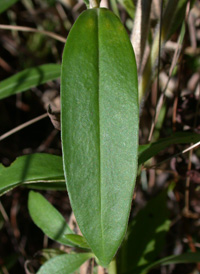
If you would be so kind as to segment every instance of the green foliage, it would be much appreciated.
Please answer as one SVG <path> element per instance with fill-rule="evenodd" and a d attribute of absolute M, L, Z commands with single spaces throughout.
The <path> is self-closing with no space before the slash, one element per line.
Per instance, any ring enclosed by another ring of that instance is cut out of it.
<path fill-rule="evenodd" d="M 62 216 L 41 194 L 31 191 L 29 194 L 28 206 L 30 215 L 36 225 L 50 238 L 62 244 L 66 245 L 73 246 L 70 241 L 68 241 L 64 235 L 67 234 L 73 234 L 73 232 L 69 227 L 65 220 Z"/>
<path fill-rule="evenodd" d="M 120 18 L 120 16 L 117 4 L 117 0 L 110 0 L 111 7 L 113 12 L 114 12 L 114 14 Z"/>
<path fill-rule="evenodd" d="M 19 0 L 1 0 L 0 3 L 0 13 L 4 12 L 5 11 L 18 1 Z"/>
<path fill-rule="evenodd" d="M 118 0 L 118 1 L 125 9 L 131 18 L 133 19 L 135 14 L 135 6 L 133 1 L 129 0 Z"/>
<path fill-rule="evenodd" d="M 64 179 L 63 177 L 62 158 L 58 156 L 47 154 L 32 154 L 28 155 L 25 155 L 18 158 L 16 160 L 10 167 L 5 167 L 2 165 L 0 165 L 0 175 L 1 179 L 0 190 L 0 195 L 1 195 L 9 191 L 15 187 L 24 184 L 28 184 L 32 182 L 37 183 L 45 180 L 49 183 L 50 182 L 60 181 Z"/>
<path fill-rule="evenodd" d="M 162 33 L 164 40 L 166 40 L 167 41 L 171 36 L 178 28 L 182 23 L 184 19 L 185 16 L 186 6 L 188 2 L 187 0 L 169 0 L 166 7 L 163 17 L 163 29 Z M 171 20 L 168 19 L 170 18 Z"/>
<path fill-rule="evenodd" d="M 62 141 L 65 173 L 67 180 L 67 187 L 71 204 L 79 226 L 89 245 L 97 257 L 101 265 L 107 266 L 118 249 L 126 230 L 137 169 L 138 129 L 137 73 L 133 50 L 126 32 L 118 18 L 112 13 L 105 9 L 94 9 L 83 12 L 74 25 L 68 37 L 63 55 L 61 80 L 62 126 Z"/>
<path fill-rule="evenodd" d="M 51 180 L 45 179 L 40 181 L 36 181 L 32 183 L 28 182 L 29 183 L 23 183 L 19 185 L 22 185 L 24 187 L 37 190 L 44 190 L 61 191 L 66 191 L 66 186 L 64 178 L 64 172 L 63 175 L 63 179 L 53 180 L 55 179 L 49 179 Z"/>
<path fill-rule="evenodd" d="M 139 165 L 145 162 L 154 156 L 158 154 L 158 153 L 171 145 L 176 144 L 180 144 L 195 143 L 200 141 L 200 135 L 195 133 L 189 132 L 176 132 L 169 137 L 163 138 L 155 142 L 139 146 L 139 150 L 138 157 L 139 157 L 138 162 Z"/>
<path fill-rule="evenodd" d="M 54 80 L 60 77 L 60 65 L 52 64 L 47 64 L 32 68 L 26 69 L 0 82 L 0 99 L 6 98 L 7 97 L 27 90 L 31 88 L 47 82 L 53 80 Z"/>
<path fill-rule="evenodd" d="M 31 188 L 45 190 L 43 189 L 58 190 L 66 190 L 64 179 L 64 174 L 62 164 L 62 158 L 58 156 L 47 154 L 32 154 L 19 157 L 9 167 L 5 167 L 2 165 L 0 165 L 0 173 L 2 180 L 0 187 L 0 196 L 18 186 L 25 186 Z M 148 160 L 155 156 L 161 151 L 173 144 L 182 144 L 195 143 L 200 141 L 200 137 L 199 134 L 188 132 L 177 132 L 169 137 L 163 138 L 155 142 L 139 146 L 138 159 L 138 166 L 144 163 Z M 22 170 L 26 170 L 25 174 L 22 177 Z M 37 170 L 37 173 L 34 171 Z M 51 173 L 48 171 L 51 170 Z"/>
<path fill-rule="evenodd" d="M 124 241 L 119 253 L 117 257 L 118 267 L 118 273 L 135 273 L 139 274 L 150 264 L 155 261 L 156 258 L 162 250 L 164 246 L 166 233 L 169 230 L 170 222 L 168 218 L 169 212 L 166 205 L 167 199 L 167 191 L 165 190 L 160 194 L 156 197 L 148 202 L 146 206 L 138 213 L 130 224 Z"/>
<path fill-rule="evenodd" d="M 37 273 L 38 274 L 70 274 L 72 273 L 82 265 L 86 260 L 90 259 L 93 255 L 90 253 L 81 253 L 79 254 L 66 254 L 58 256 L 55 257 L 49 260 L 41 267 Z"/>
<path fill-rule="evenodd" d="M 75 23 L 68 37 L 63 57 L 61 84 L 62 111 L 62 140 L 64 160 L 58 156 L 47 154 L 33 154 L 20 157 L 9 167 L 0 166 L 0 196 L 18 186 L 42 189 L 66 190 L 66 183 L 73 211 L 84 237 L 76 234 L 71 230 L 63 217 L 41 194 L 30 191 L 28 203 L 29 212 L 35 224 L 51 239 L 69 247 L 70 252 L 76 250 L 81 252 L 67 254 L 60 250 L 48 249 L 41 250 L 41 255 L 46 261 L 36 274 L 66 274 L 73 273 L 87 260 L 94 257 L 97 263 L 107 267 L 109 274 L 146 274 L 152 269 L 160 265 L 183 263 L 199 263 L 200 253 L 187 253 L 165 257 L 157 260 L 164 246 L 166 234 L 170 227 L 169 212 L 166 205 L 167 197 L 167 189 L 154 198 L 136 215 L 126 231 L 137 169 L 137 165 L 143 164 L 163 150 L 174 144 L 185 144 L 200 142 L 200 134 L 188 132 L 177 132 L 168 137 L 138 147 L 138 121 L 137 70 L 131 44 L 120 20 L 106 9 L 90 9 L 82 14 Z M 143 73 L 140 77 L 140 101 L 147 92 L 156 74 L 160 38 L 161 50 L 166 42 L 174 34 L 174 38 L 179 37 L 177 44 L 181 46 L 184 41 L 186 25 L 184 19 L 188 0 L 165 0 L 160 37 L 157 26 L 149 44 L 150 53 Z M 60 77 L 61 65 L 48 64 L 26 69 L 0 82 L 0 99 L 22 92 Z M 43 35 L 36 33 L 29 37 L 26 47 L 37 60 L 52 54 L 52 45 Z M 134 18 L 135 6 L 131 0 L 111 0 L 111 5 L 115 14 L 120 18 L 121 10 L 119 4 L 124 7 L 129 16 L 123 14 L 123 22 L 127 23 L 126 18 Z M 199 68 L 200 60 L 197 50 L 185 50 L 187 67 L 195 73 Z M 51 31 L 57 30 L 57 26 L 50 17 L 36 26 Z M 3 265 L 8 270 L 18 261 L 18 256 L 12 254 L 7 258 L 3 258 Z M 0 14 L 11 7 L 18 0 L 0 0 Z M 22 52 L 18 61 L 25 69 L 30 62 L 24 59 Z M 34 3 L 23 1 L 22 5 L 29 11 L 34 8 Z M 71 21 L 62 22 L 60 17 L 59 25 L 68 30 L 71 25 Z M 87 7 L 98 4 L 98 0 L 84 0 Z M 56 0 L 46 0 L 45 8 L 55 5 Z M 12 11 L 8 11 L 5 15 L 12 18 L 12 24 L 16 24 Z M 0 229 L 6 223 L 0 212 Z M 17 32 L 13 30 L 12 34 L 18 43 L 20 39 Z M 125 236 L 124 241 L 116 257 L 112 260 Z M 65 15 L 60 5 L 58 11 L 65 19 Z M 157 133 L 158 137 L 163 123 L 162 118 Z M 179 63 L 175 67 L 179 75 Z M 81 253 L 86 250 L 96 253 Z M 61 0 L 62 4 L 66 5 L 69 11 L 70 7 Z M 178 35 L 177 30 L 183 24 Z M 0 273 L 4 273 L 4 269 L 0 269 Z"/>
<path fill-rule="evenodd" d="M 182 23 L 184 24 L 184 19 L 186 6 L 188 1 L 186 0 L 168 0 L 164 10 L 163 15 L 160 42 L 161 49 L 162 48 L 166 42 Z M 159 51 L 159 28 L 157 28 L 152 45 L 151 46 L 151 50 L 146 63 L 141 80 L 139 84 L 139 100 L 141 103 L 143 99 L 146 95 L 151 84 L 153 79 L 155 79 L 156 74 L 155 71 L 159 56 L 158 57 Z"/>
<path fill-rule="evenodd" d="M 89 249 L 90 249 L 90 248 L 85 239 L 85 238 L 79 235 L 73 234 L 67 234 L 66 233 L 65 238 L 68 240 L 76 246 L 81 247 L 79 248 Z"/>
<path fill-rule="evenodd" d="M 189 253 L 188 251 L 188 253 L 184 253 L 180 255 L 174 255 L 163 258 L 155 262 L 146 268 L 145 271 L 147 271 L 160 265 L 178 264 L 183 263 L 181 264 L 192 263 L 199 263 L 200 261 L 200 252 Z"/>
<path fill-rule="evenodd" d="M 91 7 L 90 6 L 90 4 L 89 0 L 84 0 L 84 2 L 87 8 Z"/>

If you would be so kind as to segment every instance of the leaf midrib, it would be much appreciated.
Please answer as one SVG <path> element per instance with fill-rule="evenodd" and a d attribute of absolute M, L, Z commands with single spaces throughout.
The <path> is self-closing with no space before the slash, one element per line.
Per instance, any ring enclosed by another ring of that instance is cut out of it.
<path fill-rule="evenodd" d="M 100 9 L 98 9 L 96 10 L 97 18 L 97 52 L 98 56 L 97 60 L 98 74 L 98 117 L 99 125 L 98 123 L 99 129 L 99 168 L 99 189 L 100 197 L 99 201 L 100 213 L 100 223 L 101 229 L 102 247 L 102 251 L 104 255 L 104 240 L 103 229 L 102 210 L 102 195 L 101 176 L 102 169 L 101 166 L 102 161 L 101 148 L 101 124 L 100 119 L 101 121 L 100 104 L 100 58 L 99 35 L 99 23 Z"/>

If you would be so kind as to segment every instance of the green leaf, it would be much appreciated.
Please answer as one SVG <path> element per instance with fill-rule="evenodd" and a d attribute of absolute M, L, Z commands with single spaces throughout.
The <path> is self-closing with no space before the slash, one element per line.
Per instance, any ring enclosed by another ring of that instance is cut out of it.
<path fill-rule="evenodd" d="M 69 234 L 65 235 L 65 238 L 75 245 L 76 246 L 81 247 L 79 248 L 89 249 L 90 249 L 90 248 L 87 243 L 84 237 L 79 235 L 73 234 Z"/>
<path fill-rule="evenodd" d="M 33 183 L 23 184 L 23 187 L 30 188 L 28 189 L 43 190 L 62 191 L 66 191 L 66 187 L 65 180 L 62 181 L 62 180 L 56 182 L 56 180 L 50 180 L 46 179 L 48 180 L 41 180 L 44 182 L 42 183 L 38 181 L 36 181 Z M 64 179 L 64 175 L 63 173 L 63 177 Z"/>
<path fill-rule="evenodd" d="M 0 3 L 0 13 L 4 12 L 5 11 L 18 1 L 19 0 L 1 0 Z"/>
<path fill-rule="evenodd" d="M 131 0 L 118 0 L 118 1 L 125 9 L 131 18 L 133 19 L 135 14 L 135 6 L 133 1 Z"/>
<path fill-rule="evenodd" d="M 130 210 L 137 169 L 138 133 L 138 118 L 137 72 L 134 53 L 128 36 L 118 17 L 106 9 L 91 9 L 83 12 L 74 25 L 68 37 L 64 51 L 61 76 L 61 107 L 62 143 L 64 162 L 64 169 L 67 180 L 67 187 L 72 207 L 82 233 L 101 265 L 107 266 L 115 254 L 125 234 Z"/>
<path fill-rule="evenodd" d="M 200 134 L 193 133 L 189 132 L 177 132 L 169 137 L 163 138 L 156 142 L 143 145 L 140 145 L 139 148 L 139 152 L 138 165 L 140 165 L 159 153 L 159 152 L 163 150 L 169 146 L 175 144 L 184 144 L 195 143 L 200 141 Z"/>
<path fill-rule="evenodd" d="M 188 1 L 186 0 L 169 0 L 165 9 L 163 17 L 162 36 L 166 42 L 169 39 L 173 33 L 175 33 L 178 28 L 182 23 L 184 20 L 185 16 L 186 8 Z M 170 17 L 170 21 L 169 19 Z"/>
<path fill-rule="evenodd" d="M 170 222 L 168 218 L 169 212 L 167 208 L 166 202 L 167 198 L 167 189 L 160 194 L 154 198 L 150 200 L 147 204 L 136 216 L 132 222 L 129 226 L 128 231 L 122 246 L 118 255 L 118 265 L 119 273 L 140 273 L 139 269 L 144 269 L 146 265 L 153 262 L 162 250 L 165 243 L 165 237 L 168 230 L 170 226 Z"/>
<path fill-rule="evenodd" d="M 62 181 L 63 179 L 62 157 L 49 154 L 31 154 L 29 155 L 25 155 L 18 158 L 9 167 L 5 167 L 2 165 L 0 165 L 0 178 L 1 182 L 0 187 L 0 195 L 5 193 L 20 185 L 27 184 L 35 182 L 35 183 L 40 182 L 44 180 L 53 181 L 51 182 Z"/>
<path fill-rule="evenodd" d="M 191 253 L 187 252 L 189 253 L 184 253 L 180 255 L 174 255 L 163 258 L 159 260 L 148 266 L 145 270 L 145 271 L 149 271 L 151 269 L 156 267 L 160 265 L 178 264 L 193 263 L 199 263 L 200 261 L 200 252 Z"/>
<path fill-rule="evenodd" d="M 84 2 L 87 8 L 91 7 L 90 6 L 89 0 L 84 0 Z"/>
<path fill-rule="evenodd" d="M 73 272 L 81 266 L 86 260 L 90 259 L 93 255 L 90 253 L 81 253 L 79 254 L 68 254 L 57 256 L 53 258 L 48 261 L 41 267 L 37 273 L 38 274 L 69 274 Z"/>
<path fill-rule="evenodd" d="M 36 67 L 27 69 L 20 72 L 0 82 L 0 99 L 25 91 L 31 88 L 47 82 L 53 80 L 54 80 L 60 77 L 60 65 L 54 64 L 47 64 Z"/>
<path fill-rule="evenodd" d="M 69 227 L 65 220 L 59 212 L 40 194 L 30 190 L 28 202 L 28 207 L 30 215 L 36 225 L 50 238 L 60 243 L 65 245 L 74 246 L 71 242 L 66 239 L 65 234 L 72 234 L 74 233 Z"/>
<path fill-rule="evenodd" d="M 120 16 L 117 4 L 117 0 L 110 0 L 110 3 L 112 10 L 116 15 L 117 16 L 120 18 Z"/>

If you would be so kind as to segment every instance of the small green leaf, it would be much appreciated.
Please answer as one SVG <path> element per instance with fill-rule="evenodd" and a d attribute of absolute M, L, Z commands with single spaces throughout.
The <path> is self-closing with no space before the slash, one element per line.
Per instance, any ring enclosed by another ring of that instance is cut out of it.
<path fill-rule="evenodd" d="M 71 242 L 66 239 L 65 234 L 72 234 L 74 233 L 69 227 L 65 220 L 59 212 L 40 194 L 33 191 L 30 191 L 29 195 L 28 206 L 29 212 L 31 217 L 36 225 L 50 238 L 60 243 L 65 245 L 74 246 Z"/>
<path fill-rule="evenodd" d="M 145 268 L 146 265 L 152 263 L 162 250 L 165 242 L 165 237 L 168 230 L 170 226 L 170 222 L 168 218 L 169 212 L 167 208 L 166 202 L 167 198 L 167 191 L 165 190 L 160 194 L 156 197 L 149 201 L 145 207 L 138 213 L 132 222 L 129 226 L 128 231 L 122 246 L 118 255 L 118 265 L 119 273 L 135 273 L 139 274 L 141 269 Z"/>
<path fill-rule="evenodd" d="M 76 246 L 81 247 L 79 248 L 90 249 L 89 244 L 88 246 L 87 242 L 84 237 L 79 235 L 73 234 L 68 234 L 64 236 L 66 237 L 65 238 L 75 245 Z"/>
<path fill-rule="evenodd" d="M 79 254 L 68 254 L 57 256 L 53 258 L 48 261 L 41 267 L 37 273 L 38 274 L 70 274 L 72 273 L 81 266 L 84 262 L 94 256 L 90 253 L 81 253 Z"/>
<path fill-rule="evenodd" d="M 147 271 L 160 265 L 178 264 L 193 263 L 199 263 L 200 261 L 200 252 L 191 253 L 187 252 L 189 253 L 184 253 L 180 255 L 174 255 L 163 258 L 153 263 L 146 268 L 145 271 Z"/>
<path fill-rule="evenodd" d="M 35 154 L 25 155 L 18 158 L 8 167 L 4 167 L 3 165 L 0 165 L 0 176 L 1 180 L 0 189 L 0 195 L 1 195 L 13 189 L 14 187 L 32 182 L 40 182 L 44 180 L 49 180 L 53 182 L 57 181 L 61 181 L 65 178 L 63 176 L 62 157 L 49 154 L 44 154 Z"/>
<path fill-rule="evenodd" d="M 53 80 L 54 80 L 60 77 L 60 65 L 54 64 L 47 64 L 36 67 L 27 69 L 20 72 L 0 82 L 0 99 L 6 98 L 7 97 L 27 90 L 31 88 L 47 82 Z"/>
<path fill-rule="evenodd" d="M 5 11 L 18 1 L 19 0 L 1 0 L 0 3 L 0 13 L 4 12 Z"/>
<path fill-rule="evenodd" d="M 139 117 L 137 87 L 137 71 L 133 49 L 128 36 L 119 18 L 107 9 L 90 9 L 82 13 L 73 26 L 68 37 L 64 51 L 62 64 L 61 89 L 61 106 L 62 143 L 64 162 L 64 169 L 67 180 L 67 187 L 73 211 L 81 231 L 87 242 L 98 259 L 101 265 L 107 266 L 112 259 L 121 243 L 126 231 L 137 171 L 138 135 L 138 123 Z"/>
<path fill-rule="evenodd" d="M 156 142 L 143 145 L 140 145 L 139 147 L 138 164 L 140 165 L 159 153 L 159 152 L 163 150 L 169 146 L 175 144 L 184 144 L 195 143 L 200 141 L 200 134 L 193 133 L 189 132 L 177 132 L 169 137 L 168 137 L 161 139 L 160 140 Z"/>

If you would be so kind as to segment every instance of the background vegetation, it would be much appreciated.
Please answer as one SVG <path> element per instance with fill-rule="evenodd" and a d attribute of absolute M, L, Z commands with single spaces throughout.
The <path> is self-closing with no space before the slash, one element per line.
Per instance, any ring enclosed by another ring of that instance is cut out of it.
<path fill-rule="evenodd" d="M 152 222 L 145 222 L 150 215 L 139 210 L 150 200 L 163 190 L 170 186 L 171 190 L 168 194 L 168 198 L 161 196 L 148 207 L 152 209 L 158 221 L 161 214 L 164 218 L 154 226 L 161 230 L 156 242 L 161 244 L 152 247 L 154 251 L 150 257 L 144 259 L 150 262 L 169 255 L 177 255 L 187 251 L 196 252 L 200 247 L 200 163 L 199 156 L 200 112 L 199 108 L 200 84 L 200 1 L 141 1 L 137 3 L 127 0 L 102 0 L 102 5 L 110 8 L 120 17 L 128 32 L 135 50 L 138 69 L 140 108 L 140 145 L 157 143 L 149 146 L 148 154 L 141 154 L 148 146 L 140 146 L 139 170 L 130 219 L 131 226 L 135 226 L 134 220 L 142 220 L 129 240 L 124 242 L 124 246 L 135 245 L 141 247 L 141 252 L 134 249 L 126 255 L 125 269 L 134 258 L 139 261 L 144 253 L 143 242 L 150 243 L 154 233 Z M 59 88 L 60 65 L 65 40 L 71 27 L 78 16 L 86 7 L 82 1 L 70 0 L 33 0 L 1 1 L 0 6 L 0 152 L 1 163 L 7 167 L 19 156 L 42 152 L 61 156 L 61 147 L 59 125 Z M 35 273 L 41 263 L 51 255 L 45 248 L 58 248 L 67 251 L 57 243 L 47 238 L 32 222 L 27 207 L 29 189 L 19 186 L 1 197 L 0 206 L 0 273 Z M 42 194 L 61 212 L 72 228 L 78 229 L 65 191 L 42 190 Z M 176 274 L 200 273 L 200 263 L 192 264 L 191 263 L 167 266 L 163 265 L 154 269 L 149 273 Z M 80 273 L 92 273 L 94 261 L 81 268 Z M 117 259 L 122 262 L 118 264 L 119 274 L 123 273 L 123 259 Z M 152 229 L 150 239 L 144 240 L 146 233 Z M 21 71 L 25 71 L 16 78 L 8 78 Z M 32 121 L 21 130 L 19 126 L 28 121 Z M 120 250 L 117 258 L 122 258 L 124 253 Z M 99 273 L 104 273 L 104 269 L 98 268 Z M 9 131 L 17 128 L 15 134 Z M 5 177 L 1 176 L 0 185 Z M 43 64 L 52 64 L 46 68 Z M 34 70 L 25 70 L 34 67 Z M 18 166 L 13 174 L 17 172 Z"/>

